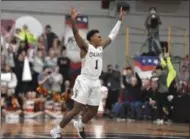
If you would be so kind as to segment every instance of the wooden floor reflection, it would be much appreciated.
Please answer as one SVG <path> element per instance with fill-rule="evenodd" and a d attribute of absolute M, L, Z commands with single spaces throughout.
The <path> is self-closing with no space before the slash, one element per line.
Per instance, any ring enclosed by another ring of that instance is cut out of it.
<path fill-rule="evenodd" d="M 88 138 L 106 138 L 110 139 L 114 138 L 141 139 L 146 139 L 151 138 L 153 137 L 158 139 L 165 138 L 186 138 L 190 137 L 190 133 L 189 124 L 176 124 L 172 123 L 171 125 L 157 125 L 150 122 L 144 121 L 139 121 L 128 123 L 130 122 L 124 122 L 126 121 L 119 122 L 115 120 L 105 119 L 96 119 L 92 121 L 86 126 L 85 130 L 88 134 L 87 135 Z M 32 119 L 34 120 L 14 121 L 3 122 L 4 120 L 1 121 L 1 138 L 36 138 L 34 139 L 41 138 L 51 138 L 49 134 L 50 129 L 60 121 L 61 120 L 52 120 L 44 119 L 46 120 L 38 119 Z M 77 138 L 77 134 L 75 129 L 72 124 L 71 122 L 69 125 L 64 128 L 63 132 L 64 138 L 68 139 L 71 138 Z"/>

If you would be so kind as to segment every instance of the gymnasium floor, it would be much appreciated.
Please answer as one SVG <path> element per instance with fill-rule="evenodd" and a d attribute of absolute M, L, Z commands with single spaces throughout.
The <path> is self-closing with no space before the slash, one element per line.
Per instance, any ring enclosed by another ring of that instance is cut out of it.
<path fill-rule="evenodd" d="M 93 119 L 86 127 L 87 138 L 93 138 L 116 139 L 167 139 L 172 138 L 179 139 L 190 138 L 190 133 L 189 124 L 175 124 L 173 123 L 169 125 L 165 124 L 166 125 L 157 125 L 150 122 L 140 121 L 131 122 L 123 121 L 119 121 L 107 119 Z M 27 138 L 40 139 L 51 138 L 49 134 L 50 129 L 61 120 L 41 119 L 37 119 L 16 121 L 11 121 L 5 122 L 2 118 L 1 125 L 1 138 L 4 139 L 18 139 Z M 65 139 L 73 139 L 78 138 L 76 130 L 73 126 L 71 121 L 71 123 L 62 131 L 63 137 Z"/>

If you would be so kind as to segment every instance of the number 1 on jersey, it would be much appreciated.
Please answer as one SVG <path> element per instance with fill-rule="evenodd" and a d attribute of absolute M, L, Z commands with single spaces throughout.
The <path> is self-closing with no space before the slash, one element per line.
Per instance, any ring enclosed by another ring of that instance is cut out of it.
<path fill-rule="evenodd" d="M 96 60 L 95 67 L 96 71 L 98 68 L 98 60 Z"/>

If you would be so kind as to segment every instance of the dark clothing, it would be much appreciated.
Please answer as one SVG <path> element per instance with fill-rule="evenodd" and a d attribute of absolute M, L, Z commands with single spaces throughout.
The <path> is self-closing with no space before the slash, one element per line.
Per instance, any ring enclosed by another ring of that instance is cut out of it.
<path fill-rule="evenodd" d="M 148 31 L 148 36 L 152 36 L 152 34 L 159 33 L 159 25 L 163 24 L 161 22 L 160 16 L 155 14 L 155 17 L 153 18 L 152 19 L 153 15 L 151 14 L 148 16 L 147 17 L 145 22 L 145 26 Z"/>
<path fill-rule="evenodd" d="M 148 40 L 147 38 L 149 48 L 149 52 L 153 52 L 152 48 L 154 48 L 157 54 L 159 54 L 161 51 L 161 46 L 159 40 L 160 40 L 159 37 L 159 25 L 161 25 L 161 21 L 159 16 L 158 15 L 154 15 L 150 14 L 147 18 L 145 22 L 145 26 L 148 32 Z M 155 16 L 154 18 L 152 17 Z"/>
<path fill-rule="evenodd" d="M 123 76 L 123 81 L 124 85 L 127 89 L 127 91 L 131 93 L 132 97 L 132 100 L 135 101 L 141 101 L 142 100 L 141 96 L 142 92 L 141 94 L 142 81 L 137 73 L 135 73 L 135 75 L 137 79 L 137 84 L 134 86 L 132 86 L 129 82 L 128 84 L 125 78 L 125 76 Z"/>
<path fill-rule="evenodd" d="M 70 64 L 71 62 L 69 58 L 67 57 L 59 57 L 57 61 L 57 63 L 59 67 L 59 71 L 62 75 L 65 81 L 66 80 L 70 80 L 70 72 L 69 74 L 70 70 Z"/>
<path fill-rule="evenodd" d="M 15 70 L 14 68 L 17 79 L 17 83 L 18 81 L 15 92 L 16 94 L 16 95 L 21 92 L 22 92 L 22 83 L 23 85 L 22 79 L 22 75 L 23 71 L 24 63 L 23 61 L 20 61 L 16 59 L 15 62 Z"/>
<path fill-rule="evenodd" d="M 55 38 L 56 40 L 57 36 L 54 32 L 51 32 L 45 35 L 42 35 L 45 40 L 46 44 L 46 49 L 48 50 L 53 46 L 53 42 Z"/>
<path fill-rule="evenodd" d="M 108 95 L 106 103 L 106 109 L 111 110 L 112 110 L 113 105 L 117 102 L 120 92 L 120 77 L 121 75 L 119 71 L 113 71 L 115 70 L 111 71 L 106 73 L 105 72 L 106 84 L 108 88 Z"/>

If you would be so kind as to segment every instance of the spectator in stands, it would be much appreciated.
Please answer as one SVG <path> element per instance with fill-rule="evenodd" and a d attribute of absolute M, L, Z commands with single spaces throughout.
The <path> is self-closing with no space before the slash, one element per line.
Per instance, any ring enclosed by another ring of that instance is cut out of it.
<path fill-rule="evenodd" d="M 161 102 L 158 108 L 160 112 L 161 111 L 164 110 L 165 113 L 168 117 L 169 113 L 169 110 L 166 109 L 171 106 L 170 105 L 170 104 L 173 99 L 175 94 L 174 94 L 173 90 L 175 82 L 175 81 L 177 74 L 175 70 L 171 61 L 171 59 L 168 53 L 165 54 L 165 60 L 160 54 L 161 65 L 156 68 L 156 72 L 154 74 L 153 72 L 152 78 L 157 77 L 158 79 L 158 89 L 160 102 Z M 162 121 L 161 123 L 163 123 Z M 162 120 L 163 122 L 163 119 Z"/>
<path fill-rule="evenodd" d="M 43 36 L 40 36 L 38 40 L 37 47 L 37 49 L 41 50 L 45 52 L 45 38 L 44 40 Z"/>
<path fill-rule="evenodd" d="M 28 25 L 23 25 L 23 27 L 20 33 L 19 32 L 19 36 L 22 42 L 23 41 L 27 41 L 28 44 L 33 46 L 34 44 L 37 40 L 37 39 L 30 31 L 28 27 Z M 24 48 L 27 50 L 29 48 L 29 46 L 25 46 L 28 47 L 28 48 Z"/>
<path fill-rule="evenodd" d="M 45 31 L 42 35 L 45 41 L 45 47 L 48 52 L 51 47 L 52 49 L 54 39 L 58 38 L 56 34 L 53 32 L 52 33 L 52 29 L 50 25 L 46 25 L 45 27 Z"/>
<path fill-rule="evenodd" d="M 143 104 L 142 108 L 144 109 L 142 109 L 143 113 L 143 118 L 146 119 L 150 119 L 150 113 L 148 109 L 147 110 L 146 105 L 148 105 L 149 101 L 149 97 L 151 93 L 152 89 L 151 91 L 151 81 L 148 79 L 146 79 L 142 81 L 143 83 L 142 88 L 141 101 Z"/>
<path fill-rule="evenodd" d="M 121 83 L 120 80 L 121 75 L 120 72 L 113 70 L 113 69 L 112 65 L 108 65 L 108 70 L 106 74 L 107 78 L 106 76 L 107 80 L 107 86 L 109 91 L 108 96 L 106 103 L 106 108 L 109 113 L 112 109 L 113 105 L 117 102 L 120 92 Z"/>
<path fill-rule="evenodd" d="M 62 75 L 59 73 L 59 67 L 57 67 L 59 66 L 55 67 L 53 71 L 50 75 L 49 81 L 51 85 L 50 91 L 51 90 L 53 92 L 61 93 L 61 90 L 63 79 Z"/>
<path fill-rule="evenodd" d="M 161 48 L 159 40 L 159 28 L 162 23 L 161 22 L 160 17 L 157 13 L 157 11 L 155 7 L 151 7 L 150 9 L 149 7 L 149 14 L 147 18 L 146 19 L 145 23 L 145 27 L 148 33 L 147 36 L 148 34 L 148 44 L 149 52 L 152 53 L 153 51 L 153 47 L 158 55 L 161 51 Z"/>
<path fill-rule="evenodd" d="M 183 65 L 180 72 L 179 77 L 180 86 L 182 86 L 180 88 L 184 87 L 182 88 L 188 88 L 188 84 L 190 79 L 189 80 L 190 74 L 186 65 Z"/>
<path fill-rule="evenodd" d="M 23 111 L 24 115 L 24 118 L 34 118 L 41 115 L 43 112 L 41 111 L 36 112 L 35 109 L 35 104 L 40 101 L 44 101 L 44 99 L 42 98 L 37 98 L 36 93 L 37 92 L 27 92 L 26 97 L 23 95 L 22 99 L 23 97 L 24 107 L 23 105 L 24 111 L 24 113 Z"/>
<path fill-rule="evenodd" d="M 54 96 L 53 101 L 50 101 L 46 102 L 45 113 L 46 114 L 53 118 L 63 118 L 64 114 L 64 112 L 68 111 L 67 110 L 66 105 L 63 101 L 62 99 L 61 101 L 61 95 L 60 93 L 56 93 Z"/>
<path fill-rule="evenodd" d="M 18 83 L 16 89 L 16 95 L 17 95 L 22 92 L 22 84 L 23 86 L 22 76 L 24 64 L 24 58 L 26 54 L 26 53 L 23 49 L 19 54 L 18 52 L 18 56 L 15 60 L 15 73 L 17 77 L 18 81 Z"/>
<path fill-rule="evenodd" d="M 33 81 L 34 85 L 33 83 L 35 90 L 37 88 L 38 84 L 38 75 L 43 72 L 43 67 L 45 66 L 44 63 L 44 55 L 43 57 L 44 53 L 43 55 L 43 50 L 39 49 L 37 51 L 37 55 L 34 57 L 33 62 L 33 73 L 34 71 L 33 76 Z"/>
<path fill-rule="evenodd" d="M 46 67 L 44 67 L 43 70 L 43 72 L 38 75 L 38 83 L 39 87 L 37 89 L 38 92 L 42 94 L 47 95 L 49 90 L 51 89 L 51 85 L 49 80 L 51 76 L 50 76 L 52 72 L 52 70 L 50 68 Z"/>
<path fill-rule="evenodd" d="M 18 100 L 13 93 L 13 92 L 12 90 L 8 90 L 7 93 L 6 98 L 5 96 L 4 102 L 2 102 L 4 106 L 3 113 L 4 116 L 6 116 L 10 114 L 13 115 L 20 115 L 22 111 L 21 110 L 20 103 L 19 105 Z"/>
<path fill-rule="evenodd" d="M 52 48 L 54 51 L 56 56 L 60 56 L 61 54 L 62 46 L 61 45 L 61 41 L 58 39 L 54 39 Z"/>
<path fill-rule="evenodd" d="M 163 102 L 161 102 L 160 103 L 159 98 L 158 85 L 157 80 L 153 79 L 151 82 L 151 90 L 152 90 L 149 96 L 149 102 L 147 106 L 150 111 L 150 113 L 152 121 L 153 121 L 158 124 L 162 124 L 163 122 L 163 110 L 159 108 L 160 111 L 158 111 L 158 107 L 162 106 L 159 104 Z"/>
<path fill-rule="evenodd" d="M 15 64 L 15 60 L 14 62 L 15 57 L 15 53 L 14 53 L 12 45 L 9 45 L 8 49 L 7 47 L 6 60 L 6 64 L 8 64 L 11 68 L 14 72 Z"/>
<path fill-rule="evenodd" d="M 143 102 L 141 100 L 143 99 L 141 98 L 142 92 L 141 90 L 142 86 L 142 81 L 137 73 L 136 72 L 134 77 L 133 75 L 131 79 L 131 84 L 126 84 L 127 87 L 128 85 L 129 91 L 130 92 L 132 93 L 133 100 L 131 104 L 131 119 L 136 119 L 141 120 L 142 118 L 142 110 Z"/>
<path fill-rule="evenodd" d="M 1 85 L 2 93 L 10 92 L 15 93 L 15 89 L 17 85 L 17 78 L 14 72 L 13 73 L 9 65 L 5 65 L 4 70 L 3 69 L 2 73 L 10 73 L 11 77 L 11 80 L 9 82 L 1 81 Z"/>
<path fill-rule="evenodd" d="M 63 90 L 63 92 L 67 92 L 67 90 L 71 89 L 71 84 L 69 80 L 65 80 L 63 88 L 62 92 Z"/>
<path fill-rule="evenodd" d="M 45 57 L 45 65 L 50 68 L 54 69 L 57 65 L 57 56 L 55 55 L 55 51 L 52 49 L 50 49 L 49 52 L 49 56 Z"/>
<path fill-rule="evenodd" d="M 113 109 L 114 115 L 115 116 L 119 118 L 118 120 L 120 120 L 125 119 L 128 115 L 129 117 L 129 112 L 132 100 L 132 93 L 127 89 L 129 89 L 128 84 L 131 84 L 131 78 L 133 74 L 132 68 L 131 67 L 127 67 L 123 69 L 122 78 L 122 83 L 124 87 L 122 93 L 120 95 L 119 101 L 115 104 Z"/>
<path fill-rule="evenodd" d="M 70 80 L 70 72 L 69 74 L 70 70 L 70 63 L 71 63 L 70 59 L 66 56 L 66 52 L 67 50 L 65 46 L 63 46 L 61 51 L 61 55 L 58 59 L 57 61 L 57 65 L 58 65 L 60 69 L 59 73 L 60 72 L 64 78 L 64 80 Z"/>

